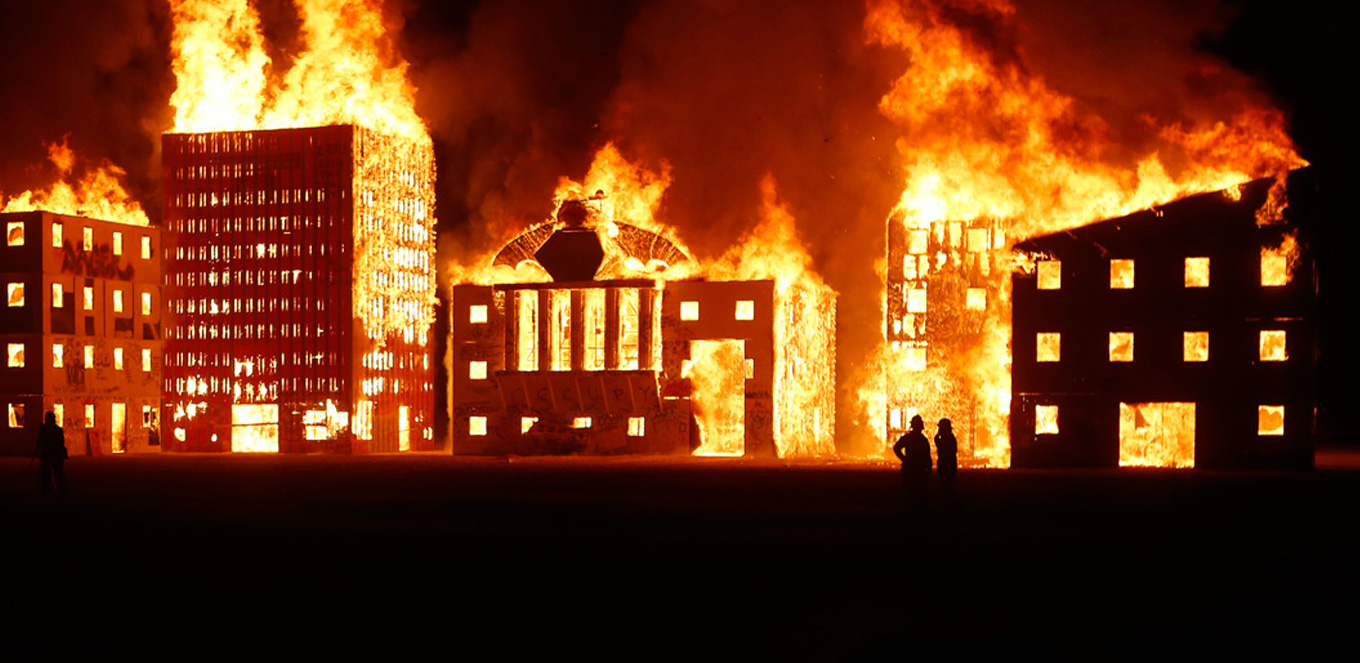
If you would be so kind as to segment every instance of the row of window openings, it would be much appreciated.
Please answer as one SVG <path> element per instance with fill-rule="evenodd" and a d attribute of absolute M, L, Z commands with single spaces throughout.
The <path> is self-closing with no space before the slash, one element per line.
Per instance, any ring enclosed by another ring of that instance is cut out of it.
<path fill-rule="evenodd" d="M 1288 357 L 1285 330 L 1261 330 L 1259 336 L 1259 360 L 1264 361 L 1286 361 Z M 1183 332 L 1183 362 L 1206 362 L 1209 358 L 1209 332 Z M 1134 334 L 1130 332 L 1109 332 L 1109 362 L 1134 362 Z M 1042 332 L 1036 334 L 1036 362 L 1059 362 L 1061 358 L 1061 334 L 1056 332 Z"/>
<path fill-rule="evenodd" d="M 24 428 L 26 421 L 26 408 L 24 403 L 7 403 L 8 428 Z M 142 405 L 142 428 L 152 428 L 156 423 L 156 412 L 152 405 Z M 84 420 L 82 424 L 84 428 L 93 428 L 96 424 L 95 404 L 85 403 L 84 408 Z M 55 417 L 57 426 L 62 427 L 66 425 L 64 418 L 64 404 L 58 403 L 52 405 L 52 411 Z M 127 407 L 122 403 L 113 403 L 114 411 L 121 407 Z M 116 453 L 123 450 L 115 448 Z"/>
<path fill-rule="evenodd" d="M 174 309 L 177 314 L 193 314 L 226 315 L 234 311 L 248 314 L 281 311 L 326 311 L 326 300 L 319 298 L 305 298 L 301 297 L 258 299 L 247 298 L 243 300 L 239 298 L 230 299 L 188 298 L 180 298 L 174 299 Z"/>
<path fill-rule="evenodd" d="M 7 246 L 21 246 L 25 245 L 24 222 L 20 221 L 7 222 Z M 63 222 L 52 222 L 52 247 L 61 249 L 63 245 Z M 94 248 L 93 227 L 82 227 L 82 249 L 91 252 Z M 113 242 L 112 247 L 114 255 L 123 255 L 123 232 L 116 231 L 112 233 Z M 151 259 L 151 236 L 141 236 L 141 259 Z"/>
<path fill-rule="evenodd" d="M 735 305 L 734 320 L 747 321 L 754 320 L 754 300 L 738 300 Z M 698 321 L 700 312 L 699 302 L 695 301 L 681 301 L 681 321 Z M 481 324 L 488 322 L 488 305 L 470 305 L 469 310 L 469 322 L 475 324 Z"/>
<path fill-rule="evenodd" d="M 21 307 L 25 305 L 25 284 L 21 282 L 9 282 L 7 286 L 7 301 L 9 307 Z M 51 285 L 52 308 L 63 308 L 65 289 L 63 284 L 55 283 Z M 115 313 L 123 313 L 125 308 L 125 291 L 121 289 L 113 289 L 113 308 Z M 83 310 L 90 311 L 94 310 L 94 288 L 86 285 L 83 289 Z M 141 293 L 142 315 L 151 315 L 152 309 L 152 295 L 148 292 Z"/>
<path fill-rule="evenodd" d="M 1282 436 L 1284 432 L 1284 405 L 1259 405 L 1258 410 L 1258 435 L 1265 436 Z M 1058 418 L 1059 414 L 1059 405 L 1035 405 L 1035 435 L 1042 435 L 1048 434 L 1055 435 L 1060 433 Z"/>
<path fill-rule="evenodd" d="M 22 368 L 26 366 L 26 343 L 7 343 L 7 367 L 12 368 Z M 52 346 L 52 368 L 65 368 L 66 345 L 56 344 Z M 84 368 L 89 369 L 95 367 L 95 347 L 91 345 L 84 345 L 83 350 Z M 124 370 L 124 348 L 113 348 L 113 369 L 118 370 Z M 152 351 L 148 348 L 142 348 L 141 353 L 143 372 L 150 372 L 152 364 Z"/>
<path fill-rule="evenodd" d="M 486 436 L 488 432 L 488 418 L 483 416 L 470 416 L 468 422 L 468 435 L 473 436 Z M 627 435 L 631 437 L 641 437 L 645 435 L 645 417 L 629 417 L 627 421 Z M 571 428 L 580 429 L 590 429 L 593 425 L 592 417 L 574 417 Z M 539 419 L 539 417 L 521 417 L 521 434 L 529 434 Z"/>
<path fill-rule="evenodd" d="M 1261 285 L 1268 287 L 1288 285 L 1290 277 L 1288 256 L 1280 251 L 1264 250 L 1261 256 Z M 1210 284 L 1210 259 L 1206 257 L 1189 257 L 1184 259 L 1184 288 L 1207 288 Z M 1135 282 L 1135 261 L 1131 259 L 1111 259 L 1109 285 L 1110 289 L 1133 289 Z M 1061 290 L 1061 260 L 1045 260 L 1037 262 L 1037 288 L 1041 290 Z"/>
<path fill-rule="evenodd" d="M 468 364 L 468 378 L 474 380 L 483 380 L 488 378 L 488 362 L 484 361 L 470 361 Z M 748 358 L 743 361 L 744 371 L 744 379 L 750 380 L 754 379 L 755 371 L 755 360 Z M 690 373 L 691 360 L 687 359 L 682 361 L 682 375 L 687 377 Z"/>

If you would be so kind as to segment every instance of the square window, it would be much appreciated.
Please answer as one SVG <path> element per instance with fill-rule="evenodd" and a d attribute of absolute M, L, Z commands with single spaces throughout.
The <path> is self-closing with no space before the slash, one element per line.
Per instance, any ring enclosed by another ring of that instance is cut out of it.
<path fill-rule="evenodd" d="M 1134 261 L 1127 259 L 1112 259 L 1110 262 L 1110 289 L 1132 289 L 1134 286 Z"/>
<path fill-rule="evenodd" d="M 1060 361 L 1061 333 L 1038 333 L 1036 336 L 1036 361 L 1041 362 L 1056 362 Z"/>
<path fill-rule="evenodd" d="M 61 308 L 63 304 L 64 294 L 64 289 L 62 284 L 58 283 L 53 283 L 51 288 L 52 296 L 52 308 Z"/>
<path fill-rule="evenodd" d="M 907 311 L 910 313 L 925 313 L 927 309 L 927 290 L 920 288 L 907 290 Z"/>
<path fill-rule="evenodd" d="M 142 372 L 150 372 L 152 367 L 152 356 L 150 348 L 145 348 L 141 350 L 142 364 Z"/>
<path fill-rule="evenodd" d="M 84 404 L 84 426 L 87 428 L 93 428 L 95 425 L 95 406 L 92 404 Z"/>
<path fill-rule="evenodd" d="M 988 233 L 986 228 L 979 228 L 977 229 L 968 229 L 966 234 L 967 246 L 967 250 L 971 252 L 986 252 L 989 248 Z"/>
<path fill-rule="evenodd" d="M 483 436 L 487 435 L 487 418 L 483 416 L 473 416 L 469 417 L 468 432 L 470 436 Z"/>
<path fill-rule="evenodd" d="M 1274 287 L 1287 285 L 1291 279 L 1288 265 L 1289 261 L 1287 256 L 1282 250 L 1276 249 L 1263 248 L 1261 254 L 1261 285 L 1267 287 Z"/>
<path fill-rule="evenodd" d="M 1261 330 L 1259 338 L 1259 356 L 1261 361 L 1284 361 L 1288 359 L 1286 340 L 1286 332 L 1281 330 Z"/>
<path fill-rule="evenodd" d="M 975 311 L 982 311 L 986 309 L 987 297 L 985 288 L 968 288 L 966 292 L 966 310 Z"/>
<path fill-rule="evenodd" d="M 590 417 L 574 417 L 572 427 L 574 428 L 581 429 L 590 428 L 592 424 L 592 421 Z"/>
<path fill-rule="evenodd" d="M 1258 435 L 1279 436 L 1284 434 L 1284 407 L 1276 405 L 1260 405 L 1258 409 Z"/>
<path fill-rule="evenodd" d="M 926 370 L 927 360 L 926 348 L 916 347 L 906 348 L 904 370 L 912 372 L 918 372 Z"/>
<path fill-rule="evenodd" d="M 1061 288 L 1061 262 L 1057 260 L 1040 261 L 1037 265 L 1037 288 L 1041 290 L 1057 290 Z"/>
<path fill-rule="evenodd" d="M 469 322 L 475 324 L 486 323 L 488 320 L 488 309 L 487 305 L 471 305 L 469 308 Z"/>
<path fill-rule="evenodd" d="M 753 300 L 740 300 L 736 302 L 735 319 L 748 321 L 754 319 L 754 304 Z"/>
<path fill-rule="evenodd" d="M 123 352 L 123 348 L 114 348 L 114 370 L 124 370 Z"/>
<path fill-rule="evenodd" d="M 7 346 L 8 367 L 16 367 L 20 368 L 25 366 L 25 344 L 21 343 L 8 343 Z"/>
<path fill-rule="evenodd" d="M 1209 352 L 1209 336 L 1208 332 L 1184 332 L 1183 337 L 1183 360 L 1187 362 L 1203 362 L 1208 360 Z"/>
<path fill-rule="evenodd" d="M 1210 259 L 1206 257 L 1187 257 L 1185 261 L 1184 285 L 1188 288 L 1199 288 L 1208 287 L 1210 282 Z"/>
<path fill-rule="evenodd" d="M 113 294 L 114 296 L 114 313 L 122 313 L 124 308 L 123 303 L 123 291 L 119 289 L 115 289 Z"/>
<path fill-rule="evenodd" d="M 908 253 L 914 255 L 922 255 L 926 253 L 928 249 L 928 231 L 924 229 L 914 229 L 909 231 L 908 242 Z"/>
<path fill-rule="evenodd" d="M 526 434 L 530 432 L 532 428 L 538 421 L 538 417 L 521 417 L 521 433 Z"/>
<path fill-rule="evenodd" d="M 85 251 L 92 251 L 94 247 L 93 236 L 93 229 L 90 227 L 84 227 L 82 230 L 82 240 L 83 238 L 82 246 Z"/>
<path fill-rule="evenodd" d="M 151 259 L 151 239 L 148 235 L 141 238 L 141 259 Z"/>
<path fill-rule="evenodd" d="M 152 309 L 152 304 L 151 293 L 147 292 L 143 292 L 141 297 L 142 303 L 142 315 L 151 315 Z"/>
<path fill-rule="evenodd" d="M 21 403 L 10 403 L 8 406 L 8 424 L 10 428 L 23 428 L 25 424 L 25 405 Z"/>
<path fill-rule="evenodd" d="M 94 367 L 94 346 L 90 345 L 84 345 L 83 351 L 84 367 L 88 369 Z"/>
<path fill-rule="evenodd" d="M 52 244 L 53 248 L 61 248 L 63 243 L 63 224 L 60 222 L 53 222 L 52 227 Z"/>
<path fill-rule="evenodd" d="M 1035 434 L 1059 434 L 1058 416 L 1059 408 L 1055 405 L 1036 405 L 1035 412 Z"/>
<path fill-rule="evenodd" d="M 7 299 L 9 307 L 23 307 L 25 302 L 24 293 L 24 284 L 11 282 L 7 284 Z"/>
<path fill-rule="evenodd" d="M 94 288 L 91 286 L 87 286 L 83 288 L 83 300 L 84 310 L 89 311 L 94 309 Z"/>
<path fill-rule="evenodd" d="M 469 363 L 469 379 L 478 380 L 486 379 L 487 375 L 487 362 L 483 361 L 473 361 Z"/>
<path fill-rule="evenodd" d="M 1112 362 L 1132 362 L 1134 355 L 1134 335 L 1130 332 L 1110 332 L 1109 337 L 1109 360 Z"/>
<path fill-rule="evenodd" d="M 645 435 L 645 417 L 628 417 L 628 436 L 635 437 L 640 437 Z"/>
<path fill-rule="evenodd" d="M 7 223 L 7 246 L 24 246 L 24 223 L 21 221 L 12 221 Z"/>
<path fill-rule="evenodd" d="M 113 234 L 113 251 L 114 255 L 122 255 L 122 233 L 115 231 Z"/>
<path fill-rule="evenodd" d="M 699 318 L 699 303 L 696 301 L 681 301 L 681 321 L 697 321 Z"/>

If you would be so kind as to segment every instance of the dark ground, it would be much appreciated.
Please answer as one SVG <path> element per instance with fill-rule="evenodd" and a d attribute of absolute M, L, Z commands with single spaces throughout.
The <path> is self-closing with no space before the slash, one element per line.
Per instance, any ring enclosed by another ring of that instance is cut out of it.
<path fill-rule="evenodd" d="M 120 659 L 131 653 L 178 660 L 770 660 L 824 661 L 899 660 L 1357 660 L 1360 589 L 1360 464 L 1351 456 L 1318 459 L 1336 468 L 1306 473 L 1226 473 L 1191 471 L 964 471 L 952 505 L 933 494 L 927 508 L 907 512 L 894 467 L 708 460 L 458 459 L 445 456 L 265 457 L 185 455 L 70 460 L 72 495 L 63 503 L 40 503 L 25 459 L 0 459 L 0 546 L 5 564 L 0 660 Z"/>

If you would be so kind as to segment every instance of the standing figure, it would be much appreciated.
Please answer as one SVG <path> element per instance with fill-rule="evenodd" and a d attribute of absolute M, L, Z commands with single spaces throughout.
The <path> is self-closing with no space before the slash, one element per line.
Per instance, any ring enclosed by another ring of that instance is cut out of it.
<path fill-rule="evenodd" d="M 923 433 L 924 425 L 922 418 L 918 414 L 911 419 L 909 431 L 903 434 L 894 444 L 893 451 L 901 462 L 901 469 L 906 496 L 909 502 L 918 503 L 923 502 L 931 469 L 930 444 Z"/>
<path fill-rule="evenodd" d="M 64 474 L 64 461 L 68 458 L 63 429 L 57 425 L 55 413 L 50 411 L 45 414 L 45 420 L 40 429 L 36 444 L 36 454 L 40 462 L 40 492 L 43 497 L 50 497 L 55 483 L 57 497 L 66 497 L 66 480 Z"/>
<path fill-rule="evenodd" d="M 937 460 L 937 471 L 940 477 L 943 492 L 947 494 L 952 490 L 952 486 L 957 474 L 957 456 L 958 448 L 957 441 L 952 431 L 952 423 L 949 418 L 939 420 L 937 432 L 934 438 Z"/>

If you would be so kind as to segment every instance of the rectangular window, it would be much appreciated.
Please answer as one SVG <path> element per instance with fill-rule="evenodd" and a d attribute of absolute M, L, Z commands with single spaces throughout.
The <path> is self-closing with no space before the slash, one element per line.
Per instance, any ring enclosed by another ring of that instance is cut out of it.
<path fill-rule="evenodd" d="M 889 411 L 889 427 L 893 429 L 902 429 L 902 410 L 899 408 L 894 408 Z"/>
<path fill-rule="evenodd" d="M 151 259 L 151 240 L 150 236 L 143 236 L 141 239 L 141 259 Z"/>
<path fill-rule="evenodd" d="M 61 248 L 63 243 L 63 224 L 60 222 L 53 222 L 52 227 L 52 244 L 53 248 Z"/>
<path fill-rule="evenodd" d="M 735 319 L 738 320 L 748 321 L 754 319 L 754 300 L 739 300 L 736 302 Z"/>
<path fill-rule="evenodd" d="M 82 236 L 83 240 L 82 244 L 84 251 L 92 251 L 94 247 L 93 236 L 93 229 L 90 227 L 84 227 L 82 230 Z"/>
<path fill-rule="evenodd" d="M 1130 332 L 1109 332 L 1109 361 L 1114 362 L 1132 362 L 1134 355 L 1134 335 Z"/>
<path fill-rule="evenodd" d="M 141 351 L 142 367 L 142 372 L 150 372 L 152 368 L 152 358 L 151 349 L 147 348 L 143 348 Z"/>
<path fill-rule="evenodd" d="M 1060 355 L 1061 333 L 1038 333 L 1036 337 L 1036 361 L 1041 362 L 1056 362 L 1060 361 Z"/>
<path fill-rule="evenodd" d="M 468 434 L 471 436 L 487 436 L 487 418 L 483 416 L 470 416 L 468 422 Z"/>
<path fill-rule="evenodd" d="M 7 223 L 7 246 L 24 246 L 24 223 L 21 221 L 12 221 Z"/>
<path fill-rule="evenodd" d="M 592 371 L 605 369 L 605 324 L 605 290 L 596 288 L 583 291 L 582 330 L 583 344 L 583 369 Z"/>
<path fill-rule="evenodd" d="M 914 229 L 909 231 L 908 240 L 908 253 L 915 255 L 921 255 L 926 253 L 928 249 L 928 242 L 929 234 L 926 229 Z"/>
<path fill-rule="evenodd" d="M 754 359 L 746 358 L 743 363 L 744 365 L 744 379 L 751 380 L 749 379 L 754 379 Z"/>
<path fill-rule="evenodd" d="M 487 305 L 471 305 L 469 308 L 469 322 L 475 324 L 487 323 L 488 319 L 488 309 Z"/>
<path fill-rule="evenodd" d="M 1208 360 L 1209 354 L 1209 336 L 1208 332 L 1183 332 L 1183 360 L 1187 362 L 1203 362 Z"/>
<path fill-rule="evenodd" d="M 25 424 L 25 405 L 21 403 L 8 403 L 8 424 L 10 428 L 23 428 Z"/>
<path fill-rule="evenodd" d="M 83 300 L 84 310 L 89 311 L 94 309 L 94 288 L 91 286 L 85 286 L 83 289 Z"/>
<path fill-rule="evenodd" d="M 483 361 L 473 361 L 469 363 L 469 379 L 478 380 L 486 379 L 487 375 L 487 362 Z"/>
<path fill-rule="evenodd" d="M 640 437 L 645 435 L 645 417 L 628 417 L 628 436 L 633 437 Z"/>
<path fill-rule="evenodd" d="M 94 367 L 94 345 L 85 345 L 83 349 L 83 353 L 84 367 L 87 369 Z"/>
<path fill-rule="evenodd" d="M 551 310 L 549 335 L 551 371 L 566 371 L 571 370 L 571 327 L 573 323 L 572 316 L 570 291 L 564 290 L 555 290 L 550 293 L 550 304 Z"/>
<path fill-rule="evenodd" d="M 904 369 L 913 372 L 917 372 L 926 370 L 927 360 L 926 348 L 920 347 L 908 347 L 905 351 L 905 358 Z"/>
<path fill-rule="evenodd" d="M 538 417 L 521 417 L 521 433 L 525 434 L 529 433 L 538 420 Z"/>
<path fill-rule="evenodd" d="M 1119 405 L 1119 466 L 1124 467 L 1134 466 L 1153 467 L 1194 467 L 1195 453 L 1196 404 L 1175 402 L 1121 403 Z"/>
<path fill-rule="evenodd" d="M 23 307 L 25 302 L 24 284 L 12 282 L 7 284 L 7 301 L 9 307 Z"/>
<path fill-rule="evenodd" d="M 1259 357 L 1261 361 L 1284 361 L 1288 359 L 1286 340 L 1286 332 L 1282 330 L 1261 330 L 1259 338 Z"/>
<path fill-rule="evenodd" d="M 1285 251 L 1281 249 L 1262 248 L 1261 255 L 1261 285 L 1267 287 L 1274 287 L 1287 285 L 1290 281 L 1289 258 Z"/>
<path fill-rule="evenodd" d="M 57 283 L 53 283 L 51 288 L 52 296 L 52 302 L 51 304 L 53 308 L 61 308 L 63 304 L 64 294 L 63 284 Z"/>
<path fill-rule="evenodd" d="M 123 291 L 120 289 L 115 289 L 113 294 L 114 296 L 114 313 L 122 313 L 124 308 L 123 303 Z"/>
<path fill-rule="evenodd" d="M 123 353 L 123 348 L 114 348 L 114 370 L 124 370 Z"/>
<path fill-rule="evenodd" d="M 1277 405 L 1260 405 L 1258 409 L 1258 435 L 1267 436 L 1280 436 L 1284 434 L 1284 407 Z"/>
<path fill-rule="evenodd" d="M 966 310 L 975 311 L 982 311 L 986 309 L 987 297 L 985 288 L 968 288 L 966 292 Z"/>
<path fill-rule="evenodd" d="M 56 425 L 62 428 L 65 424 L 64 419 L 64 404 L 61 403 L 57 403 L 52 405 L 52 411 L 54 415 Z"/>
<path fill-rule="evenodd" d="M 122 255 L 123 244 L 122 240 L 123 238 L 121 232 L 115 231 L 113 234 L 113 254 L 118 256 Z"/>
<path fill-rule="evenodd" d="M 592 424 L 592 419 L 589 417 L 574 417 L 572 425 L 573 428 L 582 429 L 590 428 Z"/>
<path fill-rule="evenodd" d="M 152 302 L 151 293 L 147 292 L 143 292 L 141 297 L 142 303 L 142 315 L 147 316 L 151 315 L 152 309 Z M 216 305 L 214 301 L 214 308 Z"/>
<path fill-rule="evenodd" d="M 84 404 L 84 426 L 87 428 L 91 428 L 95 427 L 95 408 L 94 404 Z"/>
<path fill-rule="evenodd" d="M 1206 257 L 1187 257 L 1185 262 L 1184 286 L 1188 288 L 1201 288 L 1208 287 L 1210 282 L 1210 259 Z"/>
<path fill-rule="evenodd" d="M 696 301 L 681 301 L 681 321 L 697 321 L 699 318 L 699 303 Z"/>
<path fill-rule="evenodd" d="M 64 345 L 58 344 L 54 344 L 52 347 L 52 366 L 55 368 L 62 368 L 64 365 Z"/>
<path fill-rule="evenodd" d="M 907 290 L 907 311 L 910 313 L 925 313 L 927 310 L 927 291 L 921 287 Z"/>
<path fill-rule="evenodd" d="M 1059 406 L 1053 405 L 1036 405 L 1035 412 L 1035 434 L 1059 434 L 1058 415 Z"/>
<path fill-rule="evenodd" d="M 1040 261 L 1037 265 L 1037 287 L 1041 290 L 1057 290 L 1061 288 L 1061 262 L 1056 260 Z"/>
<path fill-rule="evenodd" d="M 1132 289 L 1134 286 L 1134 261 L 1127 259 L 1110 259 L 1110 289 Z"/>
<path fill-rule="evenodd" d="M 25 344 L 21 343 L 8 343 L 7 346 L 8 367 L 16 367 L 21 368 L 25 366 Z"/>

